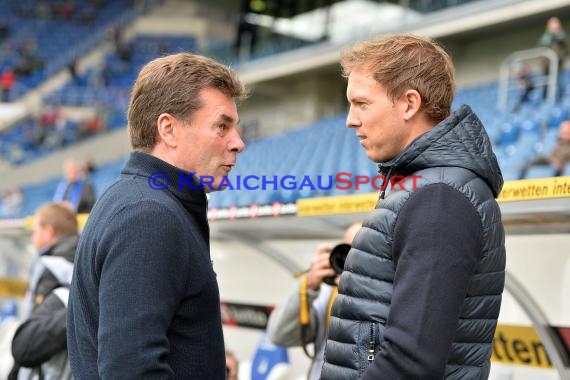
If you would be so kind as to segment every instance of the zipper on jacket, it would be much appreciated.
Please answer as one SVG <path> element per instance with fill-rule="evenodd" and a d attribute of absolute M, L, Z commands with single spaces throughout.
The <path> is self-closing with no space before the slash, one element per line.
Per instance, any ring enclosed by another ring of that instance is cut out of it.
<path fill-rule="evenodd" d="M 375 344 L 375 323 L 371 323 L 370 326 L 370 332 L 368 348 L 368 354 L 367 358 L 369 362 L 370 362 L 374 361 L 375 353 L 374 354 Z"/>

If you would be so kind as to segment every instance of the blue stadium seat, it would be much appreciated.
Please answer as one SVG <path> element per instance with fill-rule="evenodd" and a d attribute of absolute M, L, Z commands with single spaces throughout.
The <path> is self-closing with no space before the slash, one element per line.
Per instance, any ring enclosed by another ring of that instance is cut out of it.
<path fill-rule="evenodd" d="M 568 116 L 565 108 L 561 106 L 556 106 L 552 108 L 551 113 L 551 117 L 549 123 L 549 127 L 554 129 L 558 129 L 561 122 L 565 120 Z"/>
<path fill-rule="evenodd" d="M 537 178 L 545 178 L 552 177 L 555 173 L 554 169 L 549 165 L 537 165 L 535 166 L 531 166 L 528 170 L 525 177 L 526 179 Z"/>
<path fill-rule="evenodd" d="M 501 126 L 501 136 L 499 140 L 499 145 L 507 145 L 515 143 L 517 140 L 519 135 L 519 131 L 518 126 L 512 123 L 508 122 Z"/>

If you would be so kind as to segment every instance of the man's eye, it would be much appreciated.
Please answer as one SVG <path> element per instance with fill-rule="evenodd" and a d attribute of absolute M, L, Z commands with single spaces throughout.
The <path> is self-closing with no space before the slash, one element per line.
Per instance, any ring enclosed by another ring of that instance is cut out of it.
<path fill-rule="evenodd" d="M 223 131 L 227 129 L 227 125 L 225 124 L 220 124 L 219 123 L 218 128 Z"/>

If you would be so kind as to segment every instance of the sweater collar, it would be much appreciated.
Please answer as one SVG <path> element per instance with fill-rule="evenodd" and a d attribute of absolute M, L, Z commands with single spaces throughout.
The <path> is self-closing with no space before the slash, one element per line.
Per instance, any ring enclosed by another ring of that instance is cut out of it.
<path fill-rule="evenodd" d="M 126 164 L 121 173 L 127 175 L 135 175 L 147 178 L 148 186 L 158 191 L 165 191 L 166 189 L 170 192 L 177 198 L 192 205 L 201 206 L 205 209 L 207 208 L 207 199 L 205 191 L 200 190 L 199 183 L 195 176 L 190 176 L 189 173 L 166 162 L 150 154 L 139 152 L 131 152 L 129 159 Z M 166 186 L 166 188 L 156 187 L 157 186 Z"/>

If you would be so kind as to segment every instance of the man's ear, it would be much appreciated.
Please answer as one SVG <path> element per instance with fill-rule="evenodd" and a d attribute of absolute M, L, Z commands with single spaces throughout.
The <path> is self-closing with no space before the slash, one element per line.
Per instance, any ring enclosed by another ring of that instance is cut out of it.
<path fill-rule="evenodd" d="M 422 103 L 421 96 L 417 90 L 410 89 L 405 92 L 402 98 L 404 100 L 405 104 L 404 119 L 407 121 L 411 120 L 419 111 L 421 107 Z"/>
<path fill-rule="evenodd" d="M 172 115 L 167 113 L 163 113 L 158 116 L 157 122 L 157 129 L 158 141 L 164 142 L 167 146 L 172 147 L 177 147 L 176 132 L 176 124 L 178 120 Z"/>
<path fill-rule="evenodd" d="M 57 241 L 57 235 L 54 226 L 50 224 L 47 224 L 43 227 L 46 235 L 47 235 L 50 242 L 51 245 Z"/>

